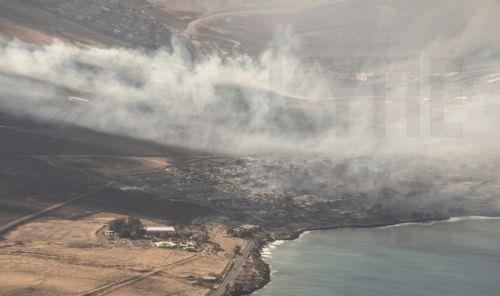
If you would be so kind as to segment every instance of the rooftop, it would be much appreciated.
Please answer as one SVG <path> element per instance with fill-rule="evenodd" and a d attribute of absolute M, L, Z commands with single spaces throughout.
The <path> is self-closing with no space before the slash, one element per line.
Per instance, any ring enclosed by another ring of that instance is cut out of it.
<path fill-rule="evenodd" d="M 175 232 L 175 228 L 172 226 L 146 226 L 145 229 L 148 232 Z"/>

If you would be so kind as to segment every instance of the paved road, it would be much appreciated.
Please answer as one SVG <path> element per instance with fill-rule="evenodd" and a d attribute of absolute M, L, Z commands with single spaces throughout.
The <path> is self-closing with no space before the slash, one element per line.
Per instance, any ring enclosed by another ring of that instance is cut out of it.
<path fill-rule="evenodd" d="M 257 10 L 247 10 L 237 11 L 223 12 L 201 16 L 201 17 L 190 22 L 187 26 L 184 33 L 189 37 L 197 55 L 202 56 L 208 55 L 207 49 L 203 45 L 199 37 L 200 35 L 198 29 L 201 25 L 205 23 L 205 24 L 217 19 L 232 16 L 242 16 L 249 15 L 257 13 L 270 13 L 270 10 L 261 9 Z M 226 40 L 234 43 L 239 45 L 239 42 L 225 37 Z M 279 12 L 279 10 L 275 10 L 273 11 Z"/>
<path fill-rule="evenodd" d="M 251 241 L 246 244 L 242 250 L 241 255 L 237 256 L 234 261 L 233 265 L 231 269 L 226 276 L 223 281 L 218 288 L 211 296 L 220 296 L 225 295 L 228 285 L 233 282 L 235 278 L 243 266 L 250 253 L 253 248 L 255 243 Z"/>
<path fill-rule="evenodd" d="M 114 183 L 110 182 L 110 183 L 73 198 L 64 201 L 50 206 L 34 213 L 30 214 L 14 220 L 0 227 L 0 236 L 15 228 L 21 225 L 34 220 L 53 211 L 63 207 L 69 204 L 73 203 L 100 191 L 112 185 Z"/>
<path fill-rule="evenodd" d="M 96 233 L 96 238 L 99 244 L 103 247 L 110 247 L 108 248 L 114 247 L 114 244 L 111 244 L 105 236 L 103 232 L 103 231 L 105 227 L 106 226 L 102 226 Z"/>
<path fill-rule="evenodd" d="M 248 16 L 254 14 L 268 14 L 272 15 L 283 14 L 289 14 L 298 12 L 310 8 L 340 2 L 337 0 L 325 0 L 321 1 L 311 1 L 298 5 L 282 6 L 252 9 L 224 11 L 216 12 L 212 14 L 206 14 L 190 22 L 186 27 L 184 34 L 190 38 L 197 53 L 203 55 L 207 53 L 206 49 L 203 46 L 198 37 L 203 34 L 200 34 L 198 28 L 204 24 L 208 23 L 220 18 L 240 16 Z M 239 45 L 240 42 L 223 37 L 221 38 Z"/>
<path fill-rule="evenodd" d="M 109 284 L 84 292 L 79 296 L 94 296 L 105 295 L 112 292 L 116 291 L 126 286 L 128 286 L 160 272 L 175 268 L 180 266 L 191 262 L 197 259 L 195 254 L 190 257 L 174 262 L 153 270 L 153 271 L 146 273 L 130 277 L 120 281 Z"/>

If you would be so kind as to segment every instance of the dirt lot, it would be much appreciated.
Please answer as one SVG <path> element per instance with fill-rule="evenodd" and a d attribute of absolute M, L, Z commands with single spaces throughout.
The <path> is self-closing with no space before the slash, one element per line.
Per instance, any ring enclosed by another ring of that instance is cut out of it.
<path fill-rule="evenodd" d="M 40 219 L 22 226 L 8 234 L 0 245 L 0 277 L 2 281 L 2 289 L 0 295 L 60 295 L 79 294 L 107 285 L 113 286 L 117 282 L 143 275 L 156 270 L 160 271 L 140 280 L 104 291 L 112 295 L 156 295 L 181 293 L 183 295 L 206 295 L 209 291 L 209 283 L 204 282 L 204 278 L 221 275 L 230 262 L 234 245 L 244 243 L 241 239 L 226 237 L 224 229 L 220 225 L 210 228 L 209 234 L 215 236 L 211 238 L 220 244 L 223 250 L 216 254 L 210 252 L 190 253 L 182 251 L 152 248 L 114 247 L 100 247 L 94 233 L 108 221 L 118 216 L 114 214 L 101 213 L 76 221 L 53 218 Z M 177 264 L 175 263 L 186 259 L 185 263 Z"/>
<path fill-rule="evenodd" d="M 229 236 L 226 232 L 227 228 L 221 225 L 216 225 L 210 228 L 209 235 L 211 237 L 212 241 L 216 243 L 220 246 L 221 250 L 221 255 L 231 255 L 235 247 L 238 246 L 242 247 L 245 243 L 245 240 L 240 238 Z"/>

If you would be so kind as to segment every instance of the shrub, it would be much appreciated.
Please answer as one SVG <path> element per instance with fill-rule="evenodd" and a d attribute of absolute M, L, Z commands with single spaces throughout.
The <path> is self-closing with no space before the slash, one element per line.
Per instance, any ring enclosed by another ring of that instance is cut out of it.
<path fill-rule="evenodd" d="M 144 228 L 140 219 L 133 217 L 127 218 L 118 218 L 110 222 L 109 228 L 116 233 L 122 238 L 129 238 L 136 239 L 143 238 L 146 232 Z"/>

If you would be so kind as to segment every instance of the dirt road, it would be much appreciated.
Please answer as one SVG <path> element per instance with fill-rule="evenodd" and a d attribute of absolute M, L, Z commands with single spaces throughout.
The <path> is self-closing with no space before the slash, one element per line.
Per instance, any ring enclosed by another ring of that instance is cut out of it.
<path fill-rule="evenodd" d="M 197 255 L 193 255 L 189 257 L 175 262 L 174 262 L 153 270 L 153 271 L 143 274 L 127 278 L 123 280 L 113 283 L 102 286 L 80 294 L 80 296 L 92 296 L 105 295 L 109 293 L 113 292 L 149 277 L 154 275 L 160 272 L 175 268 L 193 261 L 196 260 Z"/>
<path fill-rule="evenodd" d="M 0 227 L 0 236 L 15 228 L 21 225 L 34 220 L 53 211 L 80 200 L 84 198 L 100 191 L 114 184 L 111 182 L 107 184 L 78 196 L 64 201 L 53 205 L 31 214 L 22 217 L 14 220 Z"/>

